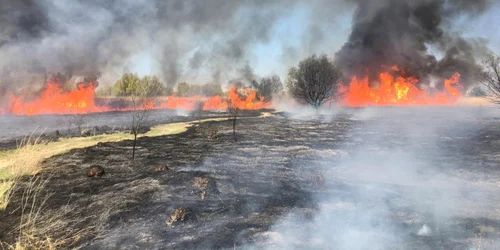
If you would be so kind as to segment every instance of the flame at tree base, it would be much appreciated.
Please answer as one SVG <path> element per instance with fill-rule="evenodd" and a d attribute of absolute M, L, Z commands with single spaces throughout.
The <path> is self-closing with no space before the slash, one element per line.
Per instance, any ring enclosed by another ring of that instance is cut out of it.
<path fill-rule="evenodd" d="M 462 85 L 459 83 L 460 79 L 460 73 L 455 73 L 451 78 L 444 80 L 444 89 L 436 93 L 432 94 L 428 91 L 419 89 L 417 85 L 419 81 L 414 77 L 403 77 L 399 76 L 395 77 L 389 73 L 384 72 L 379 75 L 379 86 L 370 86 L 368 78 L 360 79 L 353 77 L 349 86 L 341 85 L 338 95 L 342 97 L 339 102 L 341 105 L 353 107 L 372 106 L 452 106 L 456 105 L 461 96 Z M 393 65 L 392 70 L 398 71 L 397 67 Z"/>

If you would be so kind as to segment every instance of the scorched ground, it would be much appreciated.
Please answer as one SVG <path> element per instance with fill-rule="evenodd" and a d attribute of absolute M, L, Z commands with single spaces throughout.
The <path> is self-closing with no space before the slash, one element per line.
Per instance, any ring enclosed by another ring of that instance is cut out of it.
<path fill-rule="evenodd" d="M 46 160 L 40 177 L 51 178 L 43 192 L 53 194 L 47 203 L 47 214 L 67 205 L 65 221 L 86 218 L 74 227 L 85 228 L 93 225 L 94 234 L 81 239 L 73 247 L 85 249 L 197 249 L 227 248 L 258 249 L 469 249 L 473 248 L 494 249 L 500 245 L 499 149 L 500 127 L 494 110 L 478 108 L 365 108 L 353 110 L 346 109 L 315 117 L 278 113 L 263 118 L 248 117 L 238 120 L 237 129 L 238 141 L 233 142 L 231 121 L 204 123 L 203 128 L 218 128 L 219 137 L 209 139 L 193 127 L 183 134 L 139 139 L 138 158 L 133 162 L 129 161 L 132 142 L 107 143 L 94 147 L 75 150 Z M 15 242 L 15 226 L 20 213 L 16 208 L 22 195 L 18 190 L 7 210 L 0 215 L 0 240 Z M 107 173 L 101 178 L 87 178 L 86 169 L 93 165 L 101 165 Z M 186 220 L 172 221 L 172 215 L 178 207 Z"/>

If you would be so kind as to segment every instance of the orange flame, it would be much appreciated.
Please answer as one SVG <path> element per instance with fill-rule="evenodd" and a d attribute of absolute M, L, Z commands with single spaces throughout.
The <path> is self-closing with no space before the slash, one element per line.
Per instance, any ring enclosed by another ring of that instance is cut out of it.
<path fill-rule="evenodd" d="M 33 101 L 25 101 L 23 97 L 16 96 L 10 92 L 8 104 L 6 109 L 0 109 L 0 114 L 29 115 L 52 114 L 79 114 L 100 112 L 113 111 L 125 111 L 132 110 L 132 107 L 122 108 L 113 108 L 106 106 L 98 106 L 95 102 L 94 84 L 78 84 L 78 89 L 67 92 L 63 92 L 58 83 L 48 81 L 45 88 L 37 99 Z M 178 109 L 193 110 L 200 101 L 204 102 L 203 110 L 222 110 L 227 109 L 227 100 L 221 96 L 203 97 L 199 96 L 187 97 L 167 96 L 169 97 L 161 97 L 154 103 L 148 104 L 146 108 L 157 109 Z M 236 87 L 231 86 L 228 95 L 229 101 L 239 108 L 247 110 L 254 109 L 261 109 L 270 107 L 271 103 L 264 100 L 263 98 L 259 99 L 256 98 L 256 91 L 248 89 L 243 89 L 243 92 L 247 94 L 246 98 L 241 97 Z"/>
<path fill-rule="evenodd" d="M 379 74 L 379 86 L 370 86 L 367 78 L 360 79 L 353 77 L 349 86 L 340 85 L 339 94 L 342 97 L 339 104 L 354 107 L 369 106 L 447 106 L 456 105 L 461 96 L 460 74 L 456 73 L 449 79 L 444 80 L 444 90 L 436 94 L 431 95 L 429 92 L 420 89 L 415 85 L 420 81 L 414 77 L 404 77 L 400 76 L 394 77 L 391 73 L 384 72 Z M 394 71 L 400 71 L 396 65 L 391 68 Z"/>
<path fill-rule="evenodd" d="M 8 103 L 7 110 L 8 113 L 19 115 L 55 114 L 79 114 L 93 112 L 99 112 L 99 108 L 94 105 L 94 89 L 93 85 L 86 87 L 79 87 L 78 89 L 65 93 L 63 93 L 58 83 L 50 81 L 45 86 L 45 88 L 38 99 L 32 102 L 25 102 L 23 98 L 10 93 L 9 94 L 10 99 Z"/>

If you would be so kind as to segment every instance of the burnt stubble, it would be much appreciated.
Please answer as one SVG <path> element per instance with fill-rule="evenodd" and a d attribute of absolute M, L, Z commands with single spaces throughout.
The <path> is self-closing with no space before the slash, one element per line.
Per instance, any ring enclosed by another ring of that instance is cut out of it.
<path fill-rule="evenodd" d="M 235 247 L 246 249 L 324 249 L 330 247 L 336 249 L 471 249 L 481 245 L 482 249 L 493 249 L 500 244 L 500 220 L 498 209 L 499 149 L 500 127 L 491 110 L 480 113 L 478 108 L 365 108 L 298 119 L 290 113 L 277 113 L 267 118 L 245 117 L 238 120 L 238 142 L 232 140 L 232 121 L 204 123 L 219 129 L 218 140 L 210 140 L 196 132 L 194 127 L 182 134 L 138 139 L 136 160 L 132 162 L 127 158 L 133 141 L 106 143 L 91 150 L 80 149 L 46 160 L 41 175 L 52 178 L 43 192 L 57 193 L 46 202 L 49 210 L 68 204 L 72 210 L 71 217 L 92 217 L 77 227 L 84 227 L 98 223 L 94 235 L 81 240 L 75 245 L 84 249 L 231 249 Z M 15 241 L 15 222 L 20 213 L 14 209 L 20 198 L 18 191 L 8 209 L 0 213 L 0 239 L 9 242 Z M 189 209 L 193 219 L 181 221 L 169 228 L 169 216 L 179 207 Z M 107 173 L 100 178 L 87 178 L 85 170 L 96 163 L 103 166 Z M 215 190 L 202 198 L 196 180 L 208 180 Z M 168 171 L 157 173 L 151 170 L 160 165 L 168 165 Z M 320 171 L 321 187 L 316 183 Z"/>

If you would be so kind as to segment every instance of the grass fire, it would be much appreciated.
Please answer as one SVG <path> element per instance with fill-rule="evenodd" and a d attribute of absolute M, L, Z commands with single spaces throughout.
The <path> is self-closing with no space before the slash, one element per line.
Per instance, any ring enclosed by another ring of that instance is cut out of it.
<path fill-rule="evenodd" d="M 362 1 L 341 0 L 199 1 L 154 0 L 122 1 L 0 1 L 0 203 L 0 249 L 350 249 L 500 249 L 500 124 L 500 51 L 496 16 L 500 4 L 491 0 L 384 0 Z"/>
<path fill-rule="evenodd" d="M 132 105 L 127 98 L 117 98 L 101 97 L 96 100 L 95 93 L 95 84 L 78 83 L 77 88 L 73 90 L 65 91 L 61 88 L 61 84 L 53 80 L 49 80 L 45 85 L 39 96 L 30 101 L 26 100 L 21 96 L 17 96 L 13 93 L 9 93 L 7 105 L 3 110 L 5 114 L 22 115 L 63 114 L 81 114 L 116 111 L 128 111 L 132 110 Z M 172 96 L 159 97 L 154 102 L 149 104 L 151 109 L 176 109 L 193 110 L 197 102 L 204 102 L 203 110 L 223 110 L 227 109 L 227 102 L 219 95 L 207 97 L 197 96 L 184 97 Z M 231 86 L 227 95 L 230 102 L 233 103 L 242 109 L 261 109 L 270 107 L 270 102 L 266 102 L 264 97 L 257 98 L 256 91 L 245 89 L 242 90 L 246 97 L 240 96 L 236 87 Z M 105 105 L 98 105 L 99 101 L 105 101 L 112 102 L 121 101 L 120 106 L 116 107 Z"/>

